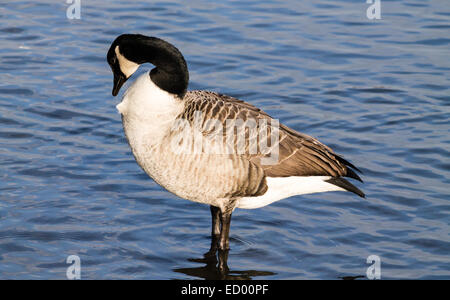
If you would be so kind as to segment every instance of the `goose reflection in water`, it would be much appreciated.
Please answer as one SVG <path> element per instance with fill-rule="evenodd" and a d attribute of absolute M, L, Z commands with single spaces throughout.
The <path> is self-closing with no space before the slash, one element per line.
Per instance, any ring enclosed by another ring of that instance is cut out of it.
<path fill-rule="evenodd" d="M 217 237 L 213 236 L 211 238 L 211 246 L 208 252 L 205 253 L 202 258 L 191 258 L 187 261 L 203 264 L 205 264 L 204 266 L 188 268 L 181 268 L 173 269 L 174 272 L 208 280 L 249 280 L 255 277 L 276 275 L 277 274 L 269 271 L 247 270 L 230 270 L 228 266 L 228 258 L 229 250 L 220 250 L 218 247 Z"/>

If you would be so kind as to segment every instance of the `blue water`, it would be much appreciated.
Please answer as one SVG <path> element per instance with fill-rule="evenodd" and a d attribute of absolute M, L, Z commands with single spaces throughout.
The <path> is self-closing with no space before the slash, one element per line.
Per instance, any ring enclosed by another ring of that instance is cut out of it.
<path fill-rule="evenodd" d="M 279 279 L 334 279 L 366 275 L 368 255 L 378 255 L 381 261 L 381 277 L 385 279 L 450 279 L 450 161 L 450 59 L 450 7 L 447 0 L 381 1 L 381 20 L 370 20 L 366 17 L 367 1 L 198 1 L 81 1 L 81 19 L 68 20 L 65 1 L 0 1 L 0 279 L 65 279 L 69 254 L 81 257 L 81 279 L 178 279 L 215 278 L 214 268 L 201 261 L 210 244 L 210 215 L 208 207 L 177 198 L 148 178 L 135 162 L 125 139 L 120 118 L 114 107 L 121 99 L 111 97 L 112 75 L 104 57 L 114 37 L 126 32 L 158 36 L 175 44 L 184 54 L 190 70 L 190 89 L 209 89 L 237 97 L 260 107 L 290 127 L 316 137 L 351 161 L 363 171 L 365 199 L 346 193 L 336 192 L 292 197 L 258 210 L 235 210 L 231 227 L 230 278 Z M 147 64 L 139 73 L 152 67 Z"/>

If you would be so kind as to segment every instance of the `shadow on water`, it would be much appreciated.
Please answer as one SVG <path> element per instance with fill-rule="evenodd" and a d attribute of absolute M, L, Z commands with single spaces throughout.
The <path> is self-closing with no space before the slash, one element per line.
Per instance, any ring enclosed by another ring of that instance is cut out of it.
<path fill-rule="evenodd" d="M 366 277 L 362 275 L 358 275 L 356 276 L 348 276 L 338 277 L 339 279 L 346 280 L 350 280 L 365 279 Z"/>
<path fill-rule="evenodd" d="M 188 268 L 183 268 L 173 269 L 174 272 L 208 280 L 250 280 L 255 277 L 276 275 L 277 274 L 269 271 L 247 270 L 242 271 L 230 270 L 228 266 L 228 258 L 229 250 L 222 251 L 217 249 L 217 242 L 212 236 L 211 241 L 211 247 L 209 251 L 204 254 L 202 258 L 189 258 L 188 261 L 203 264 L 203 266 Z"/>

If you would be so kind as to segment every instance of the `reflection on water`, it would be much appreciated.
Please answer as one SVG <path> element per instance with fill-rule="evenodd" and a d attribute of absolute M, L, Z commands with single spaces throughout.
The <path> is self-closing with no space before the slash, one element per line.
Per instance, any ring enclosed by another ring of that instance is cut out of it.
<path fill-rule="evenodd" d="M 354 280 L 366 278 L 366 277 L 362 275 L 358 275 L 356 276 L 346 276 L 340 277 L 340 279 L 345 280 Z"/>
<path fill-rule="evenodd" d="M 222 251 L 217 249 L 217 242 L 211 237 L 211 246 L 209 251 L 204 254 L 202 258 L 191 258 L 187 261 L 205 265 L 203 266 L 188 268 L 179 268 L 172 270 L 175 272 L 184 274 L 190 277 L 199 278 L 209 280 L 248 280 L 255 279 L 258 277 L 276 275 L 275 273 L 267 271 L 249 270 L 240 271 L 236 270 L 230 270 L 228 266 L 228 262 L 229 250 Z"/>
<path fill-rule="evenodd" d="M 381 278 L 450 279 L 450 191 L 450 140 L 449 136 L 450 114 L 449 6 L 447 0 L 382 1 L 381 20 L 367 20 L 365 1 L 341 0 L 299 1 L 295 0 L 239 1 L 176 0 L 164 1 L 81 1 L 81 20 L 67 20 L 65 1 L 44 0 L 30 1 L 2 1 L 0 12 L 0 279 L 66 279 L 67 256 L 80 256 L 82 279 L 168 279 L 219 278 L 214 257 L 202 257 L 200 253 L 209 247 L 210 217 L 208 207 L 180 199 L 167 192 L 146 176 L 135 162 L 125 139 L 120 118 L 115 108 L 120 99 L 111 97 L 112 75 L 105 58 L 109 45 L 120 33 L 129 32 L 161 37 L 176 45 L 185 56 L 190 72 L 190 89 L 207 89 L 231 95 L 254 104 L 292 128 L 318 138 L 363 170 L 365 201 L 351 194 L 336 192 L 292 197 L 258 210 L 235 210 L 231 230 L 227 277 L 271 279 L 332 279 L 365 276 L 370 254 L 381 257 Z M 127 84 L 152 66 L 145 64 Z"/>

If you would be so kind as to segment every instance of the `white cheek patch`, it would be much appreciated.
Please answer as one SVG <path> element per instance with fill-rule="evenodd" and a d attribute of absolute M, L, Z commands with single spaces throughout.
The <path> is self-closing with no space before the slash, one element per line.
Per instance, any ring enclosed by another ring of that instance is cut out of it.
<path fill-rule="evenodd" d="M 119 46 L 116 46 L 115 51 L 116 55 L 118 59 L 120 68 L 123 74 L 128 78 L 134 73 L 135 73 L 138 68 L 139 68 L 139 64 L 137 64 L 127 59 L 121 54 L 119 50 Z"/>

